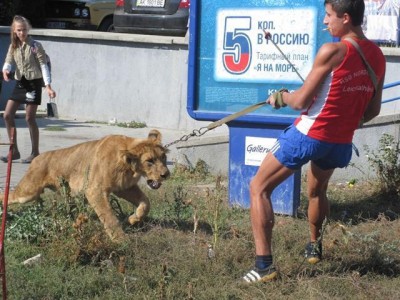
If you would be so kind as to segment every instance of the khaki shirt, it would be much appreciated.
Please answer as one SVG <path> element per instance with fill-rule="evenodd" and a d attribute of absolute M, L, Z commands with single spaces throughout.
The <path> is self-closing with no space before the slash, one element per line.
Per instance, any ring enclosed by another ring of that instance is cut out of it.
<path fill-rule="evenodd" d="M 10 44 L 10 46 L 7 53 L 3 69 L 9 69 L 5 66 L 16 66 L 15 75 L 15 80 L 21 80 L 23 75 L 28 80 L 38 79 L 43 77 L 41 69 L 41 65 L 46 65 L 47 61 L 45 52 L 42 46 L 39 42 L 35 41 L 29 36 L 24 44 L 20 47 L 14 50 Z"/>

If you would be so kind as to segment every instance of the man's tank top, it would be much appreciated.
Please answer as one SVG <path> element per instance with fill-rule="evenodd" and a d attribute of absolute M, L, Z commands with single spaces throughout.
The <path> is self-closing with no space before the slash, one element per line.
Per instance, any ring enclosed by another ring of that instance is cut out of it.
<path fill-rule="evenodd" d="M 355 130 L 357 129 L 369 102 L 373 96 L 374 92 L 374 87 L 372 81 L 359 53 L 349 41 L 341 41 L 347 45 L 347 52 L 341 64 L 329 74 L 323 83 L 320 90 L 311 104 L 295 121 L 296 128 L 304 134 L 321 141 L 333 143 L 351 143 Z M 373 69 L 379 82 L 384 74 L 386 61 L 379 47 L 369 40 L 355 40 L 360 46 L 367 60 Z"/>

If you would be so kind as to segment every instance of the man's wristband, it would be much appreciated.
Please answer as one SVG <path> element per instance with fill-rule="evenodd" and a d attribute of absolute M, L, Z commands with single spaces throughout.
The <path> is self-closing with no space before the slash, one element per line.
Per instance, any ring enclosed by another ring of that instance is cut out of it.
<path fill-rule="evenodd" d="M 275 109 L 279 109 L 279 108 L 287 106 L 283 99 L 283 93 L 288 91 L 288 90 L 283 88 L 278 91 L 274 93 L 273 92 L 273 96 L 275 100 Z"/>

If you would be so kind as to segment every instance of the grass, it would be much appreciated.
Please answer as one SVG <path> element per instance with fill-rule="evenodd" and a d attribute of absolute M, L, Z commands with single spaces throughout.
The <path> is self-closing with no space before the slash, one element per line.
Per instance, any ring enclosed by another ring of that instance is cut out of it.
<path fill-rule="evenodd" d="M 86 123 L 96 124 L 100 124 L 104 125 L 108 124 L 108 125 L 120 127 L 125 128 L 146 128 L 147 126 L 145 123 L 141 122 L 133 121 L 125 122 L 109 121 L 111 122 L 93 121 L 87 121 Z"/>
<path fill-rule="evenodd" d="M 48 126 L 44 128 L 44 130 L 49 131 L 66 131 L 66 129 L 64 127 L 60 126 Z"/>
<path fill-rule="evenodd" d="M 400 200 L 398 196 L 382 193 L 379 188 L 367 182 L 352 184 L 332 184 L 329 189 L 329 197 L 331 201 L 331 217 L 325 228 L 324 241 L 324 259 L 320 264 L 313 266 L 307 264 L 301 254 L 308 239 L 307 202 L 302 194 L 298 217 L 277 216 L 274 231 L 274 260 L 280 272 L 280 279 L 271 283 L 250 285 L 242 284 L 239 280 L 254 264 L 254 247 L 248 210 L 228 205 L 228 195 L 225 178 L 212 176 L 203 162 L 199 162 L 193 169 L 177 166 L 171 178 L 157 191 L 144 190 L 151 200 L 152 208 L 145 221 L 136 226 L 124 226 L 130 237 L 124 244 L 113 244 L 105 234 L 102 226 L 91 208 L 87 207 L 83 196 L 72 197 L 66 188 L 59 194 L 48 191 L 42 195 L 43 202 L 9 208 L 5 247 L 8 299 L 400 299 Z M 112 196 L 111 203 L 117 215 L 123 222 L 133 212 L 133 208 L 120 199 Z M 43 259 L 38 263 L 26 267 L 22 262 L 40 253 Z"/>
<path fill-rule="evenodd" d="M 96 121 L 88 121 L 85 123 L 97 124 L 101 124 L 105 125 L 108 124 L 108 125 L 120 127 L 125 128 L 144 128 L 148 126 L 145 123 L 133 121 L 127 122 L 121 122 L 111 123 Z M 63 126 L 53 125 L 49 126 L 48 126 L 43 130 L 50 131 L 66 131 L 66 130 Z"/>

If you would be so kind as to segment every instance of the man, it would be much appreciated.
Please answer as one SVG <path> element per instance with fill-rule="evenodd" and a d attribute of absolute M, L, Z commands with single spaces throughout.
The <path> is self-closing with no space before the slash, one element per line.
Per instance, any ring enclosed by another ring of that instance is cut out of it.
<path fill-rule="evenodd" d="M 340 42 L 324 44 L 319 50 L 313 66 L 302 87 L 292 93 L 282 90 L 271 95 L 266 102 L 276 108 L 288 105 L 293 109 L 302 110 L 302 113 L 289 128 L 284 131 L 263 161 L 257 173 L 250 183 L 250 213 L 256 254 L 255 267 L 242 278 L 248 282 L 268 281 L 277 278 L 277 272 L 273 264 L 271 245 L 274 222 L 274 214 L 271 202 L 271 195 L 275 187 L 306 163 L 310 162 L 307 174 L 307 192 L 309 200 L 308 215 L 310 230 L 310 240 L 304 252 L 308 262 L 313 264 L 319 262 L 322 256 L 321 230 L 323 221 L 329 215 L 329 205 L 326 193 L 329 180 L 335 169 L 346 167 L 350 161 L 352 153 L 352 137 L 360 123 L 369 121 L 379 114 L 385 73 L 385 59 L 380 49 L 365 37 L 361 28 L 365 8 L 363 0 L 325 0 L 325 13 L 324 23 L 332 36 L 339 38 Z M 377 85 L 376 89 L 359 52 L 346 38 L 350 38 L 357 42 L 377 77 Z"/>

